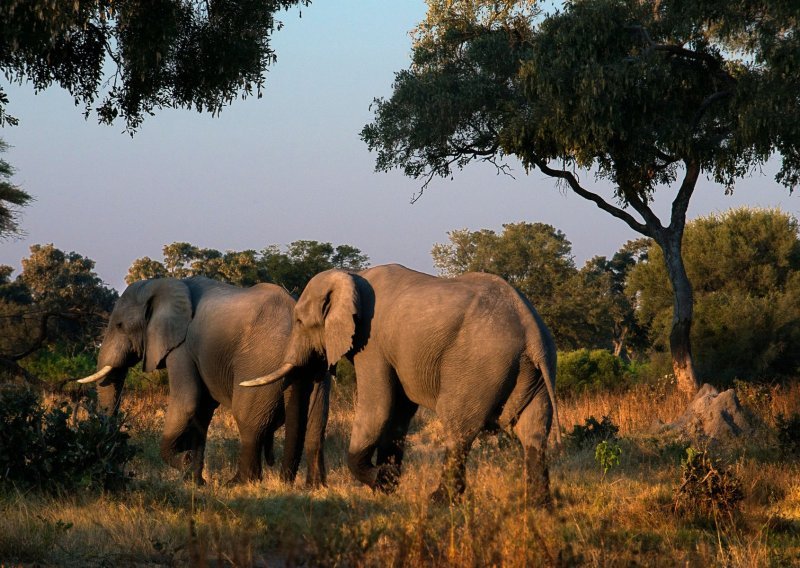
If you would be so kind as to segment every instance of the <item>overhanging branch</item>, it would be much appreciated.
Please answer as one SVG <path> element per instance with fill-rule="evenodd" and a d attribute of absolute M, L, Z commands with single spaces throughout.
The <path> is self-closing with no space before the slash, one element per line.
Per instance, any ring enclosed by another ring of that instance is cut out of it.
<path fill-rule="evenodd" d="M 653 231 L 645 224 L 640 222 L 624 210 L 609 203 L 600 196 L 582 187 L 572 172 L 551 168 L 544 160 L 534 157 L 532 161 L 545 175 L 566 181 L 574 192 L 585 199 L 593 202 L 602 210 L 623 221 L 631 227 L 635 231 L 649 237 L 653 237 Z"/>

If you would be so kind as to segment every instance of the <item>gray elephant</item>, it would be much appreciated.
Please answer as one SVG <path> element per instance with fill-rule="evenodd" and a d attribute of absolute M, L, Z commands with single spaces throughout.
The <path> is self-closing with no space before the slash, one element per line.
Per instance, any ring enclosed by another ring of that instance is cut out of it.
<path fill-rule="evenodd" d="M 435 502 L 457 498 L 465 489 L 465 460 L 475 437 L 483 428 L 502 427 L 512 429 L 523 444 L 530 494 L 542 507 L 550 505 L 549 478 L 545 452 L 553 415 L 558 425 L 555 391 L 556 350 L 552 336 L 531 304 L 504 280 L 490 274 L 468 273 L 452 279 L 438 278 L 396 265 L 384 265 L 353 274 L 336 269 L 318 274 L 308 283 L 295 308 L 295 321 L 285 363 L 276 372 L 241 384 L 251 386 L 281 382 L 283 386 L 294 384 L 293 371 L 321 352 L 331 365 L 344 355 L 353 361 L 356 370 L 357 400 L 347 463 L 355 477 L 372 488 L 392 491 L 398 482 L 409 423 L 420 404 L 435 411 L 443 424 L 446 435 L 446 454 L 441 481 L 431 497 Z"/>
<path fill-rule="evenodd" d="M 293 481 L 305 445 L 308 464 L 307 484 L 322 485 L 325 480 L 323 446 L 328 410 L 330 379 L 324 359 L 311 357 L 292 371 L 294 378 L 302 378 L 283 391 L 277 386 L 261 391 L 238 386 L 243 379 L 275 370 L 284 359 L 289 342 L 295 301 L 284 289 L 271 284 L 259 284 L 250 288 L 241 288 L 201 277 L 180 280 L 169 278 L 138 281 L 126 289 L 113 309 L 98 357 L 98 372 L 78 382 L 100 382 L 98 387 L 101 406 L 115 412 L 119 406 L 125 377 L 129 368 L 141 360 L 145 372 L 166 367 L 169 381 L 169 401 L 160 448 L 161 456 L 167 464 L 186 471 L 186 477 L 201 484 L 207 431 L 215 409 L 221 404 L 231 410 L 239 431 L 241 444 L 237 472 L 232 482 L 260 479 L 262 470 L 262 453 L 271 464 L 273 433 L 285 422 L 286 432 L 281 474 L 284 480 Z M 183 459 L 178 455 L 187 452 Z"/>

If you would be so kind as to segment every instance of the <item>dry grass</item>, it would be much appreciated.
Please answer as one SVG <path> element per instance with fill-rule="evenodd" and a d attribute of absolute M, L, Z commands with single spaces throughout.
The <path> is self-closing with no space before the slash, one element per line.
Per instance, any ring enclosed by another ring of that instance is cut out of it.
<path fill-rule="evenodd" d="M 679 396 L 641 387 L 625 394 L 597 394 L 561 403 L 562 426 L 568 431 L 587 417 L 608 415 L 620 428 L 621 464 L 603 477 L 593 458 L 593 450 L 561 449 L 552 453 L 551 473 L 556 505 L 554 514 L 531 509 L 526 503 L 521 455 L 514 440 L 506 436 L 481 436 L 470 458 L 467 497 L 452 508 L 428 506 L 427 495 L 438 483 L 441 427 L 429 412 L 415 418 L 404 476 L 396 495 L 375 494 L 353 481 L 344 463 L 352 407 L 344 393 L 334 393 L 327 448 L 329 487 L 314 491 L 283 486 L 270 471 L 261 483 L 235 487 L 224 485 L 234 472 L 237 442 L 232 416 L 221 411 L 212 424 L 207 455 L 208 486 L 197 490 L 161 463 L 156 449 L 165 409 L 164 393 L 149 393 L 127 398 L 133 440 L 142 448 L 133 465 L 135 480 L 125 493 L 52 497 L 8 491 L 0 496 L 0 565 L 75 566 L 423 566 L 792 566 L 800 562 L 800 463 L 781 454 L 769 432 L 777 415 L 800 411 L 800 387 L 742 390 L 742 399 L 764 423 L 763 434 L 727 460 L 746 493 L 740 512 L 730 521 L 708 522 L 679 518 L 673 511 L 674 492 L 679 483 L 683 447 L 645 434 L 656 419 L 671 420 L 686 406 Z"/>

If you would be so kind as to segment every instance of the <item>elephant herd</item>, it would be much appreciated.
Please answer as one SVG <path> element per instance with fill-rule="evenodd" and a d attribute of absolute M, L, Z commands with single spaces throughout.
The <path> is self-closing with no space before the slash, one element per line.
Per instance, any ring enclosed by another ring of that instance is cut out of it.
<path fill-rule="evenodd" d="M 286 424 L 280 475 L 287 483 L 294 480 L 305 448 L 308 486 L 325 484 L 324 441 L 329 405 L 330 369 L 344 356 L 355 366 L 357 399 L 346 463 L 356 479 L 374 489 L 389 492 L 398 486 L 409 424 L 420 405 L 435 411 L 444 427 L 446 451 L 440 484 L 430 497 L 438 502 L 456 499 L 466 488 L 465 462 L 472 443 L 483 428 L 513 430 L 523 446 L 529 496 L 540 506 L 551 505 L 546 457 L 547 440 L 554 419 L 558 436 L 555 390 L 556 348 L 550 333 L 529 301 L 498 276 L 472 272 L 455 278 L 439 278 L 392 264 L 353 273 L 336 269 L 316 274 L 296 302 L 282 287 L 264 283 L 245 289 L 203 278 L 145 280 L 129 285 L 114 307 L 98 357 L 98 371 L 80 382 L 97 382 L 101 405 L 111 413 L 118 409 L 128 368 L 141 361 L 145 372 L 166 367 L 169 381 L 169 401 L 160 449 L 164 462 L 185 472 L 186 478 L 202 485 L 205 443 L 213 411 L 221 404 L 231 410 L 238 428 L 241 444 L 235 481 L 259 480 L 263 461 L 273 464 L 273 439 L 276 429 Z"/>

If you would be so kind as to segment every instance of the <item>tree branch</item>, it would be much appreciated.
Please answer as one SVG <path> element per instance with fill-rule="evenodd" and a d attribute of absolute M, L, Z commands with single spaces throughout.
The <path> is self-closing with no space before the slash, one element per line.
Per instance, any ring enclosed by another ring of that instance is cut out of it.
<path fill-rule="evenodd" d="M 534 157 L 531 161 L 546 175 L 559 179 L 565 180 L 574 192 L 585 199 L 593 202 L 602 210 L 623 221 L 631 227 L 635 231 L 649 237 L 653 237 L 653 232 L 647 225 L 640 222 L 624 210 L 609 203 L 600 196 L 582 187 L 572 172 L 556 169 L 549 167 L 544 160 Z"/>
<path fill-rule="evenodd" d="M 691 50 L 679 45 L 667 44 L 661 44 L 654 41 L 645 27 L 641 25 L 631 25 L 624 28 L 630 31 L 636 32 L 643 40 L 647 47 L 646 52 L 655 51 L 662 51 L 670 54 L 705 63 L 714 70 L 716 74 L 731 86 L 736 84 L 736 79 L 723 69 L 720 60 L 708 53 L 695 51 Z"/>
<path fill-rule="evenodd" d="M 672 207 L 671 221 L 669 228 L 672 231 L 682 231 L 685 225 L 687 211 L 690 199 L 696 186 L 697 181 L 700 173 L 700 166 L 696 161 L 692 160 L 686 162 L 686 173 L 678 192 L 673 202 Z"/>

